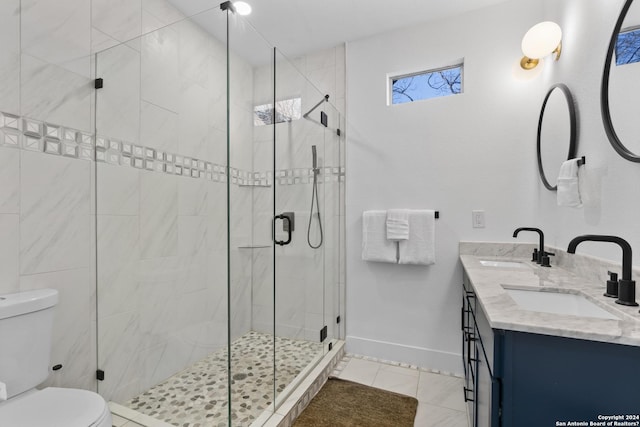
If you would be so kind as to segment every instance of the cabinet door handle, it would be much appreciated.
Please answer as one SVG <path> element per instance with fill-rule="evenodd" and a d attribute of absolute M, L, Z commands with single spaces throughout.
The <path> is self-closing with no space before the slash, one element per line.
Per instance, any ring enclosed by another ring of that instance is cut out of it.
<path fill-rule="evenodd" d="M 464 387 L 464 401 L 467 402 L 472 402 L 475 400 L 471 398 L 468 398 L 467 393 L 469 392 L 473 393 L 473 390 L 468 388 Z"/>

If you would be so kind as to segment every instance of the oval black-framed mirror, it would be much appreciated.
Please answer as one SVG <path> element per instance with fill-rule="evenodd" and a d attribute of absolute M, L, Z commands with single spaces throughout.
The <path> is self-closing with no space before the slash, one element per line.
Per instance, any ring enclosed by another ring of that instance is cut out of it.
<path fill-rule="evenodd" d="M 640 162 L 640 153 L 635 153 L 625 145 L 616 131 L 613 124 L 611 112 L 610 97 L 610 89 L 611 71 L 619 35 L 630 8 L 634 0 L 626 0 L 619 15 L 612 33 L 605 61 L 601 86 L 601 114 L 606 134 L 612 146 L 619 155 L 628 160 L 634 162 Z M 640 134 L 637 138 L 640 139 Z"/>
<path fill-rule="evenodd" d="M 557 176 L 562 162 L 574 158 L 577 149 L 576 136 L 576 113 L 573 97 L 568 87 L 564 84 L 559 83 L 551 86 L 544 99 L 539 118 L 537 136 L 537 156 L 539 175 L 545 187 L 551 191 L 557 191 L 557 184 L 552 182 L 547 176 Z M 545 134 L 545 113 L 547 113 L 546 118 L 547 128 L 551 120 L 558 120 L 554 127 L 562 133 L 560 139 L 566 137 L 566 142 L 556 140 L 556 138 L 551 138 L 547 135 L 546 147 L 551 149 L 551 157 L 542 145 Z M 545 162 L 549 173 L 545 173 Z M 566 106 L 566 111 L 563 110 L 563 102 Z M 568 124 L 564 120 L 568 118 Z M 567 153 L 565 158 L 563 153 Z M 567 147 L 565 152 L 564 147 Z"/>

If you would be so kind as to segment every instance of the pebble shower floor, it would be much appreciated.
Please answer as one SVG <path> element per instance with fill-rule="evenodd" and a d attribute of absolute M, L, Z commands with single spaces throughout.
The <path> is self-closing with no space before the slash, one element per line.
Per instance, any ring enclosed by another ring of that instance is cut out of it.
<path fill-rule="evenodd" d="M 228 407 L 227 358 L 227 349 L 224 348 L 210 355 L 191 366 L 125 403 L 125 405 L 137 411 L 180 427 L 200 427 L 227 426 Z M 273 373 L 273 336 L 251 331 L 232 343 L 232 369 L 231 418 L 234 426 L 249 426 L 273 401 L 274 378 Z M 277 393 L 281 392 L 321 351 L 322 344 L 305 341 L 276 337 L 277 358 L 276 363 Z"/>

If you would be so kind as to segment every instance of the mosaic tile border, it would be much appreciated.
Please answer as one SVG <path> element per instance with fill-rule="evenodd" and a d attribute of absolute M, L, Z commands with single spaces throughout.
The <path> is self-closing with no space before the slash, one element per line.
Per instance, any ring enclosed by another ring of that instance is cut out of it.
<path fill-rule="evenodd" d="M 381 363 L 393 366 L 406 368 L 416 370 L 422 372 L 426 372 L 459 378 L 463 378 L 463 376 L 458 374 L 447 371 L 443 371 L 436 369 L 432 369 L 421 367 L 415 365 L 382 359 L 366 356 L 354 354 L 346 354 L 346 358 L 350 359 L 352 358 L 370 361 L 374 362 Z"/>
<path fill-rule="evenodd" d="M 49 154 L 115 165 L 132 167 L 137 169 L 207 180 L 223 183 L 230 179 L 232 184 L 241 186 L 262 187 L 270 187 L 275 183 L 281 185 L 293 185 L 313 183 L 313 170 L 309 168 L 297 168 L 263 172 L 254 172 L 233 168 L 227 171 L 227 166 L 199 159 L 113 139 L 78 130 L 7 113 L 0 112 L 0 146 L 10 147 Z M 345 167 L 322 167 L 319 183 L 344 182 L 345 176 Z"/>

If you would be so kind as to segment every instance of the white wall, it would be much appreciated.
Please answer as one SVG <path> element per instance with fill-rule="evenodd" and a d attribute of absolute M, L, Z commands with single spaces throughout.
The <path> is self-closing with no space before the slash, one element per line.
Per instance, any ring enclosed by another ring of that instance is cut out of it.
<path fill-rule="evenodd" d="M 347 351 L 453 372 L 461 372 L 460 350 L 461 342 L 459 318 L 462 273 L 458 261 L 458 241 L 463 240 L 511 241 L 513 229 L 519 226 L 536 225 L 536 196 L 539 186 L 535 156 L 535 139 L 541 94 L 541 79 L 523 80 L 516 66 L 521 56 L 520 41 L 527 29 L 540 20 L 542 9 L 537 3 L 517 0 L 449 19 L 347 43 L 347 219 Z M 428 267 L 362 262 L 361 257 L 361 215 L 364 210 L 391 208 L 438 209 L 441 216 L 436 225 L 436 264 Z M 464 94 L 394 106 L 386 106 L 386 74 L 395 72 L 407 73 L 451 64 L 464 57 Z M 471 211 L 475 209 L 486 210 L 486 229 L 471 228 Z M 534 241 L 536 237 L 523 235 L 522 240 Z"/>
<path fill-rule="evenodd" d="M 637 220 L 637 213 L 640 209 L 640 194 L 637 190 L 637 184 L 640 180 L 640 165 L 626 160 L 616 153 L 606 137 L 600 113 L 600 87 L 606 52 L 616 19 L 624 2 L 620 0 L 586 0 L 545 1 L 544 19 L 557 21 L 563 29 L 563 51 L 561 59 L 551 67 L 546 67 L 543 76 L 543 91 L 556 82 L 562 82 L 568 85 L 574 96 L 578 113 L 578 155 L 585 155 L 588 163 L 581 171 L 581 185 L 584 207 L 579 209 L 557 207 L 554 195 L 539 185 L 535 194 L 541 224 L 547 232 L 547 243 L 564 248 L 573 237 L 583 234 L 613 234 L 627 239 L 634 249 L 634 265 L 640 264 L 640 224 Z M 583 243 L 578 248 L 579 252 L 621 262 L 621 251 L 616 245 L 599 243 Z M 634 102 L 629 108 L 637 113 L 637 106 Z M 640 7 L 636 1 L 632 8 L 637 11 Z"/>

